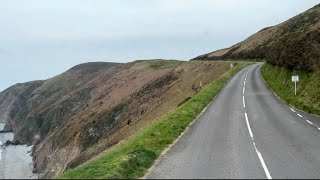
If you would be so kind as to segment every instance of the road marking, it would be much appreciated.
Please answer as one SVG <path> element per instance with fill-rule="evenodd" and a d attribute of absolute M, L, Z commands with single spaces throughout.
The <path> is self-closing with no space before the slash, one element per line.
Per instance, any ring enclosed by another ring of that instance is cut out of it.
<path fill-rule="evenodd" d="M 290 108 L 291 111 L 296 112 L 294 109 Z"/>
<path fill-rule="evenodd" d="M 261 154 L 258 150 L 254 142 L 253 143 L 253 144 L 255 148 L 257 154 L 259 158 L 260 162 L 261 163 L 266 175 L 268 179 L 272 179 L 272 178 L 267 167 Z"/>
<path fill-rule="evenodd" d="M 308 120 L 306 120 L 309 124 L 313 125 L 313 123 Z"/>
<path fill-rule="evenodd" d="M 320 127 L 318 127 L 318 130 L 320 130 Z"/>
<path fill-rule="evenodd" d="M 2 158 L 2 150 L 0 148 L 0 162 Z"/>
<path fill-rule="evenodd" d="M 243 87 L 243 95 L 245 92 L 245 87 Z"/>
<path fill-rule="evenodd" d="M 247 113 L 245 113 L 246 122 L 247 124 L 249 133 L 252 139 L 253 139 L 253 135 L 251 129 L 248 119 Z"/>
<path fill-rule="evenodd" d="M 245 109 L 245 99 L 243 95 L 243 106 Z"/>
<path fill-rule="evenodd" d="M 303 116 L 297 113 L 298 116 L 302 118 Z"/>
<path fill-rule="evenodd" d="M 256 152 L 257 154 L 261 164 L 268 179 L 272 179 L 272 178 L 267 167 L 261 154 L 258 150 L 255 144 L 255 143 L 252 131 L 250 125 L 249 121 L 248 120 L 248 116 L 246 112 L 245 113 L 246 122 L 248 129 L 249 133 L 253 144 Z M 243 92 L 243 106 L 245 109 L 245 100 L 244 96 L 245 90 L 246 80 L 248 73 L 247 71 L 244 83 Z M 292 110 L 294 109 L 289 108 Z M 320 131 L 320 128 L 319 129 Z"/>

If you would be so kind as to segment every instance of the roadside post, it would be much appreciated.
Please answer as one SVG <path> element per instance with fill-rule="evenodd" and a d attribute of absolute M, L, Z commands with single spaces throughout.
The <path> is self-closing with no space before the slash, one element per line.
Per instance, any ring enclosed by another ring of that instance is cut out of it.
<path fill-rule="evenodd" d="M 299 76 L 292 76 L 292 82 L 296 83 L 295 84 L 295 94 L 296 96 L 297 87 L 297 83 L 299 80 Z"/>
<path fill-rule="evenodd" d="M 233 68 L 233 64 L 231 62 L 230 66 L 231 70 Z"/>

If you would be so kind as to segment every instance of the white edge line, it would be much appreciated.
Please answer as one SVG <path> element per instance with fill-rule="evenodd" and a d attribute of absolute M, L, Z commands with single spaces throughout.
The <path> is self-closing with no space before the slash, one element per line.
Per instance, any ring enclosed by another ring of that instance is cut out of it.
<path fill-rule="evenodd" d="M 296 112 L 294 109 L 290 108 L 291 111 Z"/>
<path fill-rule="evenodd" d="M 253 136 L 250 125 L 248 119 L 247 113 L 245 113 L 246 122 L 248 127 L 249 135 L 250 133 L 251 138 L 253 138 Z"/>
<path fill-rule="evenodd" d="M 303 116 L 297 113 L 298 116 L 302 118 Z"/>

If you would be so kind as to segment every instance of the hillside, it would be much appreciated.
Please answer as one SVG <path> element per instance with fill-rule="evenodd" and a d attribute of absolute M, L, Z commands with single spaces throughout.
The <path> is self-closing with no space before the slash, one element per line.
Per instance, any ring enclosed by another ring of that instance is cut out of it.
<path fill-rule="evenodd" d="M 231 59 L 264 59 L 271 64 L 283 66 L 290 69 L 297 69 L 309 72 L 318 69 L 320 66 L 319 56 L 320 58 L 320 4 L 319 4 L 303 13 L 292 18 L 278 25 L 265 28 L 249 37 L 243 41 L 228 48 L 216 51 L 196 57 L 194 60 L 208 60 Z"/>
<path fill-rule="evenodd" d="M 37 81 L 15 85 L 0 93 L 0 120 L 13 129 L 16 139 L 28 144 L 33 144 L 34 171 L 42 173 L 42 177 L 53 177 L 68 168 L 73 168 L 106 150 L 125 138 L 133 134 L 154 120 L 175 108 L 195 94 L 204 86 L 221 75 L 229 69 L 230 62 L 203 62 L 193 61 L 189 62 L 153 60 L 151 61 L 136 61 L 124 64 L 110 63 L 89 63 L 78 65 L 55 77 L 44 81 Z"/>
<path fill-rule="evenodd" d="M 268 84 L 274 91 L 278 96 L 293 107 L 297 108 L 309 113 L 315 114 L 320 116 L 320 71 L 311 72 L 307 73 L 302 71 L 293 70 L 289 70 L 283 67 L 275 66 L 268 64 L 264 64 L 261 73 Z M 292 75 L 299 75 L 299 81 L 297 87 L 297 95 L 295 95 L 294 88 L 294 84 L 291 80 Z"/>

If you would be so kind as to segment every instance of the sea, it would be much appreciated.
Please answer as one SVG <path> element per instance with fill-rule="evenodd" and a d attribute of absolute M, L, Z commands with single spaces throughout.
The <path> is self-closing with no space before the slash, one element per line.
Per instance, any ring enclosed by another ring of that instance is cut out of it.
<path fill-rule="evenodd" d="M 33 164 L 32 160 L 31 151 L 32 146 L 22 145 L 16 145 L 2 146 L 7 140 L 11 140 L 12 141 L 14 137 L 14 133 L 0 133 L 0 179 L 37 179 L 38 177 L 36 174 L 32 173 L 33 168 Z M 5 123 L 0 123 L 0 129 L 1 131 L 4 127 Z"/>

